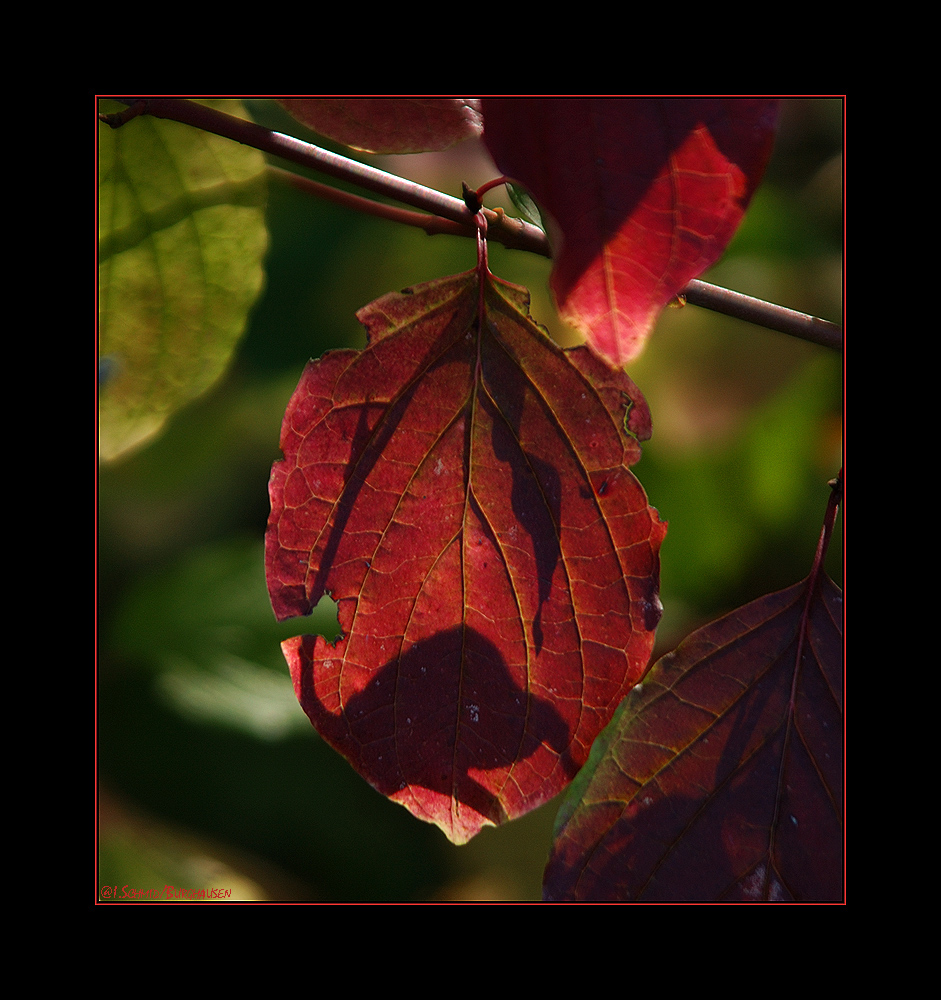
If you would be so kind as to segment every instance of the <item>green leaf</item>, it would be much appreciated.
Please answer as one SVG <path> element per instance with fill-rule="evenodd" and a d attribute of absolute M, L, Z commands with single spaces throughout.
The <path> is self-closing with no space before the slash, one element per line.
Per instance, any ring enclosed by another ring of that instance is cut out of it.
<path fill-rule="evenodd" d="M 543 231 L 547 232 L 547 227 L 543 219 L 541 211 L 530 195 L 521 187 L 511 183 L 506 183 L 506 189 L 512 203 L 525 219 Z"/>
<path fill-rule="evenodd" d="M 264 281 L 263 262 L 268 240 L 264 214 L 264 158 L 260 153 L 226 139 L 173 122 L 140 116 L 117 130 L 99 125 L 99 358 L 99 455 L 109 461 L 140 445 L 160 431 L 169 416 L 214 385 L 227 368 Z"/>

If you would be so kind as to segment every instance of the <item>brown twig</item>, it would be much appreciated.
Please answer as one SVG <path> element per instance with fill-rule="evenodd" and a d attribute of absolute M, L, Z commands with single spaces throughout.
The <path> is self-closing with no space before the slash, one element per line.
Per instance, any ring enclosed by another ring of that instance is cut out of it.
<path fill-rule="evenodd" d="M 839 351 L 843 350 L 843 330 L 836 324 L 774 304 L 698 280 L 692 280 L 681 293 L 688 302 L 769 329 L 788 334 Z"/>
<path fill-rule="evenodd" d="M 474 238 L 479 230 L 465 202 L 417 183 L 303 141 L 188 100 L 161 98 L 114 98 L 129 106 L 128 111 L 100 117 L 113 127 L 119 127 L 140 114 L 178 121 L 250 146 L 261 151 L 421 210 L 414 213 L 293 175 L 289 183 L 351 208 L 417 227 L 432 235 L 444 233 Z M 694 279 L 680 293 L 689 303 L 840 351 L 843 347 L 843 331 L 837 324 Z M 489 238 L 509 247 L 551 257 L 552 251 L 546 235 L 534 225 L 484 208 Z"/>

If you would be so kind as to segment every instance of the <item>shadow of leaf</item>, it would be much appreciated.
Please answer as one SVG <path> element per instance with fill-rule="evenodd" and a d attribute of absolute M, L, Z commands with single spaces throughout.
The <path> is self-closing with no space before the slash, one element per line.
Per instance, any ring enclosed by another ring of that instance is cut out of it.
<path fill-rule="evenodd" d="M 381 793 L 401 803 L 420 818 L 438 824 L 454 842 L 463 843 L 486 825 L 497 825 L 542 803 L 546 775 L 560 769 L 569 781 L 578 768 L 570 753 L 571 728 L 551 704 L 520 686 L 497 647 L 473 629 L 464 627 L 445 630 L 417 643 L 373 674 L 343 661 L 342 642 L 333 648 L 320 637 L 303 636 L 283 644 L 299 701 L 320 735 Z"/>

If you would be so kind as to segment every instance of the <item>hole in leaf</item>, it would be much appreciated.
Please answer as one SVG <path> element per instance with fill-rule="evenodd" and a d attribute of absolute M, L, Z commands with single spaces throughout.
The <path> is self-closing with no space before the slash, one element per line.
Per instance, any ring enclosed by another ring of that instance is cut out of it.
<path fill-rule="evenodd" d="M 334 643 L 344 635 L 338 621 L 338 605 L 329 595 L 325 594 L 311 613 L 309 624 L 310 631 L 323 636 L 329 643 Z"/>

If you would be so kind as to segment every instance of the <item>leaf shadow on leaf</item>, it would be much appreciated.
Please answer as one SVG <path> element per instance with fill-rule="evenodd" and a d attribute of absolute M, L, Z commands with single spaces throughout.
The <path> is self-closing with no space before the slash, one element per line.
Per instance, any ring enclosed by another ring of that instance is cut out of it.
<path fill-rule="evenodd" d="M 649 412 L 635 384 L 581 348 L 563 353 L 531 322 L 525 289 L 488 280 L 486 321 L 481 322 L 476 274 L 470 272 L 384 296 L 357 314 L 368 330 L 366 350 L 330 352 L 307 366 L 281 426 L 284 460 L 273 465 L 266 559 L 269 592 L 278 620 L 307 614 L 326 591 L 336 601 L 343 638 L 334 646 L 318 638 L 294 639 L 284 646 L 299 697 L 316 729 L 373 785 L 463 843 L 485 825 L 521 815 L 559 793 L 586 758 L 592 741 L 646 664 L 658 615 L 658 548 L 666 529 L 628 468 L 639 456 L 638 438 L 649 433 Z"/>
<path fill-rule="evenodd" d="M 494 456 L 507 464 L 512 476 L 511 506 L 520 526 L 529 534 L 538 573 L 539 609 L 533 622 L 534 640 L 537 653 L 543 646 L 542 609 L 549 597 L 556 568 L 562 554 L 558 536 L 561 523 L 561 478 L 556 466 L 540 458 L 521 444 L 522 416 L 526 394 L 525 384 L 512 380 L 513 369 L 500 371 L 499 393 L 481 392 L 478 402 L 492 420 L 491 438 Z M 408 388 L 388 407 L 364 405 L 360 410 L 351 445 L 351 454 L 359 458 L 350 465 L 319 567 L 311 585 L 311 608 L 324 595 L 327 578 L 349 519 L 376 463 L 380 459 L 411 405 L 411 394 Z M 436 356 L 433 350 L 415 366 L 430 379 L 436 369 L 453 363 L 461 348 Z M 465 479 L 469 481 L 472 448 L 469 441 L 465 450 Z M 485 525 L 486 519 L 470 487 L 471 500 Z M 474 428 L 468 420 L 467 435 L 473 434 Z"/>
<path fill-rule="evenodd" d="M 490 410 L 493 420 L 491 437 L 494 456 L 508 465 L 512 473 L 511 506 L 519 524 L 529 536 L 538 575 L 538 611 L 532 623 L 536 653 L 542 650 L 544 639 L 542 620 L 543 609 L 549 597 L 556 568 L 561 556 L 559 533 L 561 522 L 561 477 L 556 466 L 540 458 L 522 446 L 520 433 L 525 390 L 520 386 L 502 395 L 500 407 L 488 394 L 483 396 L 483 406 Z M 505 378 L 500 389 L 507 390 Z M 507 427 L 511 433 L 500 433 Z M 545 520 L 548 512 L 549 524 Z"/>
<path fill-rule="evenodd" d="M 360 409 L 352 439 L 351 453 L 359 459 L 347 469 L 345 485 L 335 507 L 335 512 L 321 559 L 309 588 L 309 596 L 304 599 L 312 610 L 326 592 L 327 578 L 333 566 L 337 551 L 348 521 L 354 510 L 361 491 L 366 484 L 370 473 L 395 431 L 407 406 L 407 400 L 400 399 L 397 404 L 387 407 L 378 407 L 373 411 L 366 405 Z M 372 417 L 380 419 L 380 427 L 376 430 L 375 421 Z"/>
<path fill-rule="evenodd" d="M 349 460 L 344 469 L 342 483 L 338 490 L 322 551 L 313 576 L 291 586 L 284 586 L 272 591 L 272 600 L 278 620 L 309 614 L 327 591 L 327 584 L 349 521 L 357 508 L 357 502 L 373 471 L 411 407 L 411 385 L 405 382 L 391 400 L 370 401 L 368 390 L 358 388 L 363 398 L 347 410 L 356 410 L 356 424 L 351 433 L 340 427 L 330 428 L 333 435 L 349 439 Z M 313 373 L 319 370 L 337 369 L 333 375 L 334 389 L 350 374 L 354 374 L 363 353 L 351 350 L 330 351 L 318 362 L 311 362 L 302 377 L 298 392 L 317 377 Z M 423 355 L 416 356 L 412 363 L 417 371 L 431 374 L 451 359 L 432 344 Z M 269 532 L 268 545 L 271 553 L 278 553 L 279 540 Z M 283 489 L 284 485 L 273 476 L 271 491 Z M 286 463 L 276 463 L 275 468 L 284 467 Z"/>
<path fill-rule="evenodd" d="M 508 784 L 514 804 L 539 790 L 544 778 L 524 763 L 545 747 L 569 781 L 579 769 L 570 752 L 570 733 L 565 721 L 550 703 L 518 687 L 497 647 L 471 627 L 444 630 L 416 644 L 372 675 L 366 687 L 343 704 L 340 715 L 335 704 L 325 704 L 315 689 L 314 673 L 316 637 L 304 636 L 284 643 L 299 701 L 319 733 L 384 795 L 407 806 L 414 814 L 442 825 L 443 802 L 451 800 L 451 839 L 462 843 L 489 822 L 497 826 L 509 819 L 497 793 L 506 794 Z M 498 778 L 488 786 L 487 775 Z"/>
<path fill-rule="evenodd" d="M 473 414 L 476 404 L 491 423 L 490 436 L 493 456 L 506 464 L 512 478 L 510 503 L 519 525 L 529 536 L 537 572 L 539 608 L 532 622 L 536 652 L 542 651 L 543 641 L 542 610 L 550 595 L 553 577 L 562 555 L 560 544 L 562 481 L 558 468 L 523 444 L 523 424 L 525 407 L 542 407 L 523 368 L 500 348 L 497 332 L 483 340 L 479 394 L 469 382 L 465 399 L 453 418 L 457 421 Z M 303 586 L 282 588 L 283 607 L 275 607 L 279 619 L 308 614 L 324 594 L 343 537 L 364 486 L 404 421 L 414 421 L 413 381 L 405 381 L 392 400 L 371 402 L 368 393 L 363 391 L 349 445 L 350 459 L 315 574 Z M 467 314 L 457 313 L 441 340 L 409 361 L 409 369 L 430 383 L 437 371 L 452 365 L 465 365 L 473 373 L 475 348 L 460 335 L 469 321 Z M 336 384 L 355 372 L 360 352 L 336 351 L 324 357 L 342 368 Z M 474 435 L 480 422 L 467 418 L 464 457 L 464 480 L 470 482 Z M 471 485 L 468 496 L 486 524 L 481 505 Z M 371 328 L 369 338 L 372 346 L 385 335 Z M 546 425 L 554 425 L 558 418 L 547 409 Z M 411 296 L 419 289 L 405 289 L 400 295 Z M 582 493 L 583 499 L 594 501 L 594 493 Z M 473 271 L 459 277 L 474 278 Z"/>

